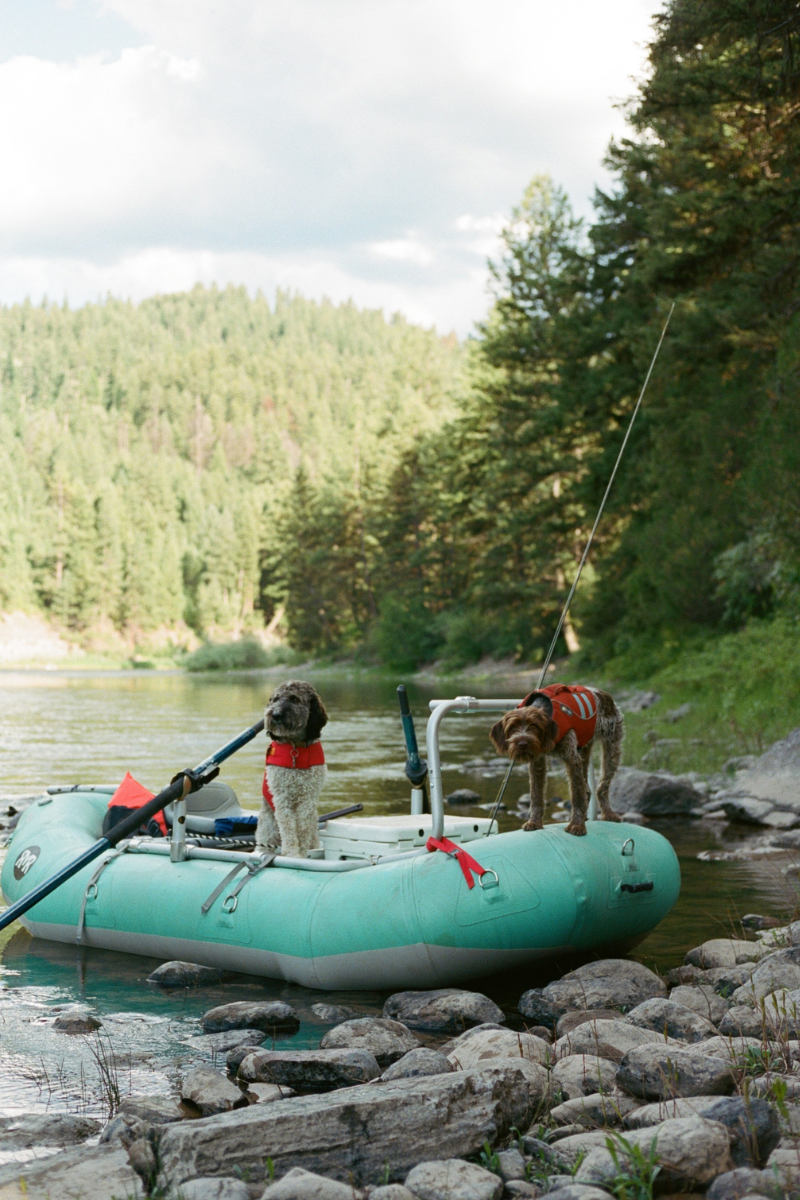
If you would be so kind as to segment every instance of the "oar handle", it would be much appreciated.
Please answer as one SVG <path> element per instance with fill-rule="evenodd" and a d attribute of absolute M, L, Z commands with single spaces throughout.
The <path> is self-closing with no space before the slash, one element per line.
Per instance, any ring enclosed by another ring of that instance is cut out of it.
<path fill-rule="evenodd" d="M 107 835 L 97 841 L 81 855 L 8 908 L 0 917 L 0 930 L 4 929 L 103 853 L 134 833 L 167 805 L 185 794 L 198 790 L 215 777 L 221 764 L 264 729 L 263 719 L 236 737 L 193 769 L 180 772 L 171 783 L 144 805 L 112 828 Z"/>
<path fill-rule="evenodd" d="M 409 704 L 405 684 L 400 684 L 397 689 L 401 718 L 408 756 L 405 768 L 405 772 L 409 780 L 415 788 L 421 787 L 427 777 L 428 771 L 426 760 L 420 759 L 414 723 Z"/>

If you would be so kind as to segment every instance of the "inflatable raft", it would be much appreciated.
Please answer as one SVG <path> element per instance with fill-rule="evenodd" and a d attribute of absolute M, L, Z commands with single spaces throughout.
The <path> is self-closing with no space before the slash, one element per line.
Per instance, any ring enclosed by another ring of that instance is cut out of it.
<path fill-rule="evenodd" d="M 537 960 L 577 952 L 630 947 L 641 941 L 670 910 L 679 894 L 681 872 L 669 841 L 648 828 L 590 820 L 586 838 L 567 835 L 560 824 L 539 831 L 498 833 L 486 818 L 444 816 L 438 737 L 441 720 L 450 713 L 506 711 L 518 701 L 459 699 L 432 702 L 427 741 L 432 813 L 330 820 L 322 830 L 320 858 L 263 860 L 255 852 L 226 848 L 205 836 L 219 820 L 234 821 L 241 811 L 230 789 L 214 783 L 188 798 L 189 818 L 172 839 L 134 837 L 89 865 L 32 908 L 22 922 L 35 937 L 167 959 L 180 959 L 324 989 L 391 989 L 447 986 Z M 10 842 L 0 881 L 6 900 L 14 902 L 88 848 L 99 836 L 112 787 L 52 788 L 24 812 Z"/>

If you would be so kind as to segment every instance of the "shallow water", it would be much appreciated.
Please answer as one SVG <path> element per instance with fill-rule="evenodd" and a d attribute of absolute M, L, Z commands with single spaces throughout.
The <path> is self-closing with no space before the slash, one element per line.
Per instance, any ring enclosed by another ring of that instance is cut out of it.
<path fill-rule="evenodd" d="M 342 1002 L 366 1015 L 379 1013 L 383 995 L 319 993 L 281 982 L 242 977 L 201 991 L 166 993 L 144 982 L 158 961 L 35 941 L 17 926 L 0 936 L 0 1115 L 54 1109 L 104 1116 L 110 1093 L 170 1091 L 178 1071 L 203 1059 L 202 1050 L 189 1040 L 199 1035 L 198 1017 L 214 1004 L 233 999 L 284 998 L 299 1011 L 301 1030 L 284 1044 L 314 1048 L 327 1027 L 310 1009 L 320 1001 Z M 116 783 L 127 769 L 154 792 L 181 767 L 194 764 L 256 720 L 279 677 L 273 673 L 215 677 L 165 673 L 0 672 L 0 794 L 32 793 L 52 783 Z M 674 910 L 635 952 L 643 962 L 664 970 L 681 962 L 687 949 L 708 937 L 731 935 L 737 918 L 748 912 L 783 915 L 790 900 L 779 862 L 722 863 L 697 861 L 698 851 L 736 846 L 745 835 L 711 821 L 665 821 L 655 826 L 675 845 L 683 872 L 682 895 Z M 405 755 L 393 680 L 319 673 L 310 676 L 325 700 L 330 719 L 323 738 L 330 771 L 322 809 L 360 801 L 370 813 L 407 812 L 409 788 L 403 774 Z M 500 780 L 461 769 L 461 764 L 492 751 L 486 734 L 492 718 L 485 715 L 450 718 L 443 727 L 442 748 L 445 791 L 469 786 L 487 803 L 494 801 Z M 226 763 L 221 777 L 233 786 L 245 808 L 258 806 L 265 744 L 261 738 Z M 567 963 L 519 971 L 475 984 L 511 1013 L 521 992 L 559 975 Z M 53 1006 L 72 1002 L 90 1003 L 104 1022 L 99 1036 L 71 1037 L 53 1030 Z M 455 692 L 441 683 L 434 687 L 408 686 L 421 745 L 429 698 Z M 522 694 L 519 683 L 458 684 L 479 696 Z M 507 795 L 512 804 L 526 789 L 526 776 L 514 773 Z M 564 780 L 551 779 L 553 796 L 566 794 Z M 517 817 L 502 814 L 501 828 L 517 828 Z"/>

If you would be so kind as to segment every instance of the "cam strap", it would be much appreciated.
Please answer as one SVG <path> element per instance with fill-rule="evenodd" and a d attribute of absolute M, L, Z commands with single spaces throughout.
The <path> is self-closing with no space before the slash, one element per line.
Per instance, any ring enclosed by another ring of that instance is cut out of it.
<path fill-rule="evenodd" d="M 484 875 L 487 870 L 462 848 L 447 838 L 437 839 L 431 836 L 426 843 L 426 848 L 429 852 L 440 851 L 449 855 L 457 860 L 470 890 L 474 887 L 473 871 L 480 877 Z"/>
<path fill-rule="evenodd" d="M 267 867 L 271 866 L 276 856 L 273 852 L 261 855 L 257 862 L 239 862 L 223 879 L 203 903 L 201 907 L 201 914 L 205 915 L 217 899 L 241 870 L 245 869 L 246 873 L 234 888 L 224 903 L 232 899 L 234 902 L 232 907 L 224 911 L 234 912 L 238 904 L 238 893 L 247 882 L 256 874 Z"/>

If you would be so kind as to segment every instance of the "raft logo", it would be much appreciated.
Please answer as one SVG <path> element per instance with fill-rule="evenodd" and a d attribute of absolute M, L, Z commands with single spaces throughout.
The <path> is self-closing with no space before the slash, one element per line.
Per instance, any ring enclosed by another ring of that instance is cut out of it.
<path fill-rule="evenodd" d="M 13 872 L 16 880 L 20 880 L 27 874 L 38 858 L 41 851 L 39 846 L 34 845 L 27 848 L 21 852 L 14 863 Z"/>

